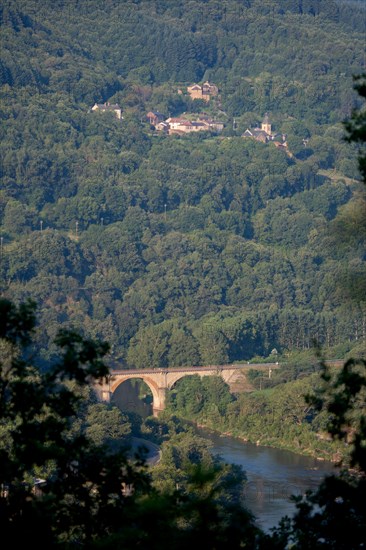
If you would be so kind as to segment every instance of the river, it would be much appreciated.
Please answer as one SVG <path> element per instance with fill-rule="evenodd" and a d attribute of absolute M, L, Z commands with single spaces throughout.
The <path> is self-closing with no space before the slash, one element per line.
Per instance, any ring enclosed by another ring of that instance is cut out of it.
<path fill-rule="evenodd" d="M 198 434 L 212 442 L 212 453 L 220 455 L 225 462 L 241 465 L 247 476 L 247 482 L 244 493 L 245 505 L 255 516 L 260 527 L 265 531 L 269 532 L 272 527 L 276 526 L 284 515 L 292 516 L 296 509 L 294 504 L 290 499 L 291 495 L 298 495 L 303 494 L 308 490 L 315 490 L 326 475 L 334 472 L 335 468 L 332 463 L 269 447 L 257 446 L 229 436 L 222 436 L 213 432 L 199 428 Z M 152 414 L 152 405 L 140 400 L 138 386 L 127 381 L 120 385 L 112 401 L 122 409 L 135 412 L 144 417 Z"/>

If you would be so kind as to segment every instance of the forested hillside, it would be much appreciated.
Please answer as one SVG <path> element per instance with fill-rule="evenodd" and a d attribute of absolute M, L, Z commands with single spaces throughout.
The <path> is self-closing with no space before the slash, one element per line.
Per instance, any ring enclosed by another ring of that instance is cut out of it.
<path fill-rule="evenodd" d="M 360 191 L 356 146 L 346 143 L 343 123 L 361 103 L 353 87 L 353 76 L 364 72 L 366 15 L 364 2 L 323 0 L 140 0 L 54 0 L 7 0 L 0 3 L 1 41 L 0 78 L 1 87 L 0 202 L 0 291 L 3 296 L 19 302 L 31 297 L 37 302 L 39 323 L 37 343 L 43 357 L 48 360 L 55 351 L 50 343 L 61 326 L 72 326 L 111 343 L 111 360 L 128 367 L 165 366 L 232 362 L 268 355 L 274 347 L 281 353 L 310 348 L 316 340 L 333 357 L 364 350 L 366 334 L 365 204 Z M 224 130 L 170 136 L 152 127 L 145 115 L 150 111 L 164 113 L 166 118 L 208 116 L 223 122 Z M 286 148 L 242 137 L 246 129 L 259 126 L 267 113 L 275 132 L 286 138 Z M 186 87 L 209 80 L 220 92 L 208 101 L 191 99 Z M 91 110 L 95 103 L 120 104 L 122 119 L 112 113 Z"/>

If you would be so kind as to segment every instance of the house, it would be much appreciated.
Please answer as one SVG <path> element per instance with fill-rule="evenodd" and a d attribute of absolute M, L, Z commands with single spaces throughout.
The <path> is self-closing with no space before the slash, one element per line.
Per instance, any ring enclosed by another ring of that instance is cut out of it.
<path fill-rule="evenodd" d="M 221 132 L 224 128 L 224 123 L 219 121 L 217 121 L 207 116 L 203 115 L 199 117 L 199 121 L 204 123 L 203 124 L 207 127 L 204 129 L 212 130 L 217 132 Z"/>
<path fill-rule="evenodd" d="M 93 107 L 92 106 L 92 111 L 110 112 L 114 112 L 115 116 L 119 119 L 123 118 L 122 117 L 122 111 L 121 107 L 117 104 L 111 104 L 108 102 L 101 104 L 95 103 Z"/>
<path fill-rule="evenodd" d="M 169 126 L 168 134 L 184 134 L 193 132 L 204 131 L 220 131 L 224 128 L 224 124 L 209 118 L 209 117 L 201 117 L 197 120 L 191 121 L 184 118 L 179 117 L 175 118 L 169 118 L 164 122 Z"/>
<path fill-rule="evenodd" d="M 171 133 L 170 131 L 173 130 L 181 129 L 182 126 L 189 126 L 190 122 L 190 121 L 181 117 L 170 117 L 165 121 L 169 126 L 169 133 Z"/>
<path fill-rule="evenodd" d="M 155 129 L 162 132 L 167 133 L 169 132 L 169 124 L 167 122 L 163 121 L 161 122 L 159 122 L 155 127 Z"/>
<path fill-rule="evenodd" d="M 186 88 L 192 100 L 193 99 L 201 99 L 207 102 L 210 101 L 211 97 L 218 95 L 218 89 L 216 85 L 210 84 L 207 80 L 203 85 L 195 84 Z"/>
<path fill-rule="evenodd" d="M 246 138 L 249 137 L 261 142 L 266 143 L 268 142 L 270 138 L 268 134 L 264 131 L 258 128 L 255 128 L 251 129 L 247 129 L 241 136 Z"/>
<path fill-rule="evenodd" d="M 267 143 L 276 139 L 278 140 L 280 135 L 282 141 L 286 141 L 283 135 L 276 134 L 272 132 L 272 126 L 269 120 L 268 114 L 266 113 L 261 124 L 261 127 L 249 128 L 242 134 L 242 137 L 247 138 L 252 138 L 260 142 Z"/>
<path fill-rule="evenodd" d="M 202 86 L 202 94 L 205 96 L 217 96 L 218 94 L 218 88 L 216 85 L 212 84 L 210 84 L 207 80 Z"/>
<path fill-rule="evenodd" d="M 170 135 L 175 134 L 184 134 L 201 131 L 213 131 L 218 132 L 222 131 L 224 127 L 224 123 L 212 119 L 208 116 L 202 115 L 195 120 L 189 120 L 188 118 L 180 117 L 170 117 L 167 119 L 156 124 L 155 129 L 159 131 L 164 132 Z"/>
<path fill-rule="evenodd" d="M 157 111 L 149 111 L 146 116 L 147 119 L 150 124 L 156 127 L 160 122 L 163 122 L 166 117 L 165 116 L 165 115 Z"/>
<path fill-rule="evenodd" d="M 168 119 L 167 121 L 169 125 L 169 134 L 184 134 L 189 133 L 197 130 L 196 126 L 195 128 L 195 123 L 190 121 L 186 119 L 176 118 L 177 119 L 172 118 L 174 119 Z"/>
<path fill-rule="evenodd" d="M 193 85 L 187 88 L 187 90 L 192 99 L 202 99 L 202 88 L 200 85 L 196 84 Z"/>

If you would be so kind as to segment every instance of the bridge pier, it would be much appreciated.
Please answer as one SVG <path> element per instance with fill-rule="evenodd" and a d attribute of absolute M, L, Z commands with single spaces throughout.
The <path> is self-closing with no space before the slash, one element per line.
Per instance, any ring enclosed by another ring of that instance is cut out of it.
<path fill-rule="evenodd" d="M 108 390 L 106 391 L 102 391 L 101 393 L 101 397 L 102 401 L 108 402 L 108 404 L 111 400 L 112 393 Z"/>
<path fill-rule="evenodd" d="M 166 394 L 167 388 L 165 387 L 158 387 L 154 393 L 153 391 L 153 415 L 157 417 L 161 411 L 165 409 Z"/>
<path fill-rule="evenodd" d="M 111 391 L 110 382 L 110 377 L 108 377 L 108 379 L 103 380 L 103 382 L 99 381 L 94 385 L 94 389 L 97 395 L 100 400 L 105 402 L 110 403 L 113 393 L 113 391 Z"/>

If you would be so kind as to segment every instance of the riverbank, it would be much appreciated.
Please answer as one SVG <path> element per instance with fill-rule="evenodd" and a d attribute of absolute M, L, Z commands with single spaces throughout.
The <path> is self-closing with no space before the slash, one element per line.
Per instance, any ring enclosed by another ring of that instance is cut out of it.
<path fill-rule="evenodd" d="M 339 464 L 342 459 L 345 459 L 346 453 L 342 456 L 339 450 L 329 450 L 325 448 L 320 448 L 302 447 L 298 445 L 294 445 L 292 441 L 278 439 L 277 437 L 275 442 L 273 436 L 269 438 L 256 436 L 254 438 L 241 433 L 236 430 L 234 431 L 223 430 L 216 426 L 215 428 L 209 423 L 204 423 L 190 419 L 188 421 L 194 425 L 199 429 L 205 430 L 222 437 L 230 437 L 242 442 L 261 447 L 280 450 L 294 453 L 301 456 L 314 459 L 319 462 L 329 462 L 335 464 Z M 324 442 L 320 445 L 326 446 L 330 442 Z"/>

